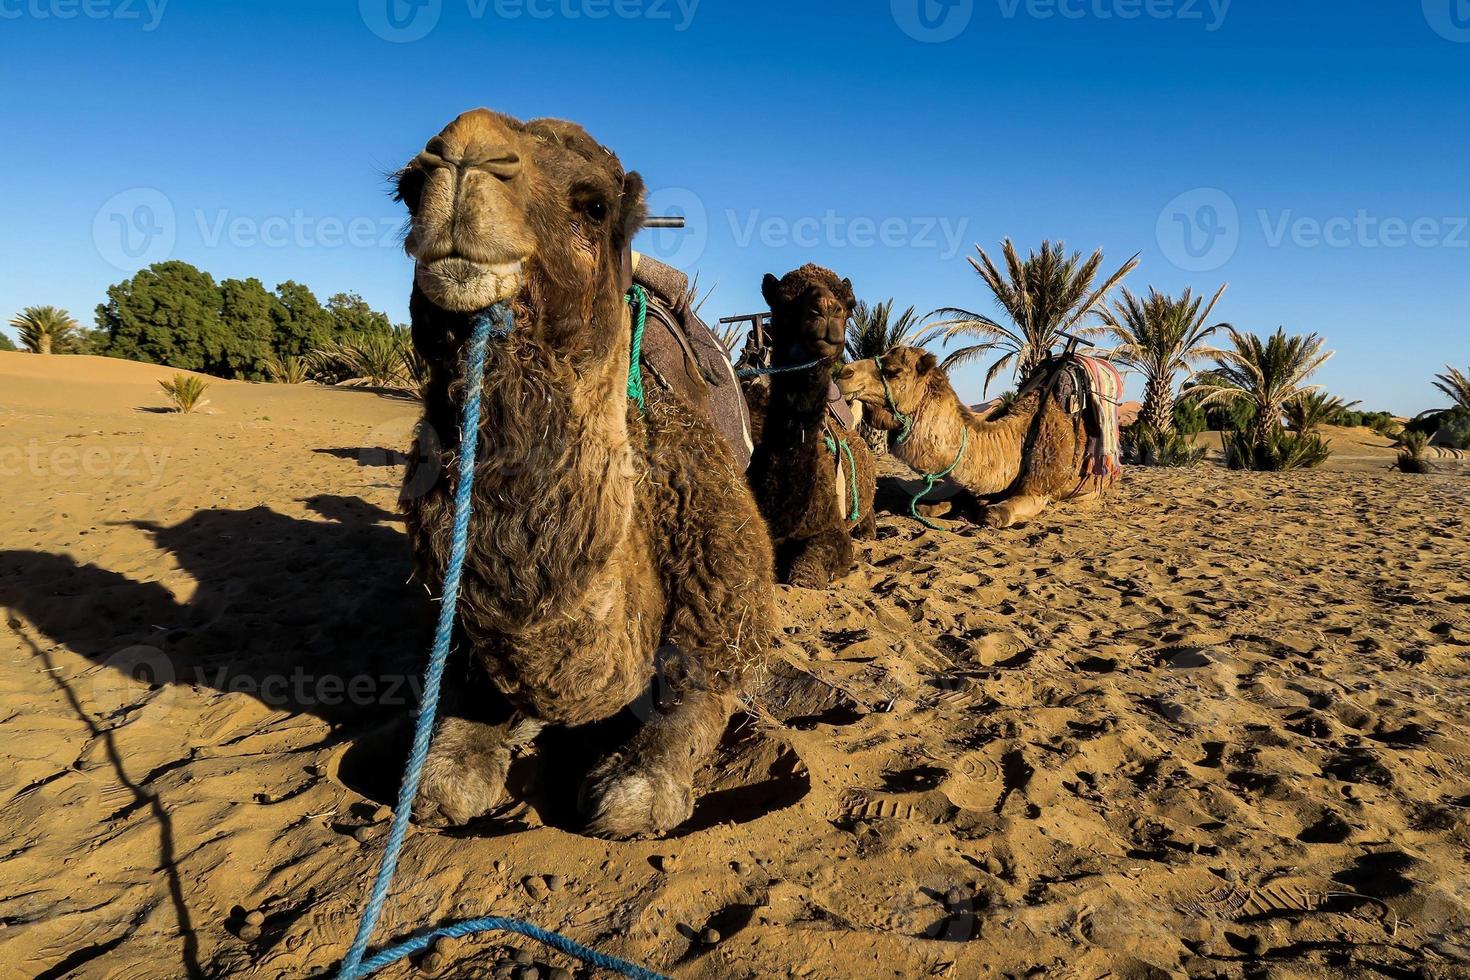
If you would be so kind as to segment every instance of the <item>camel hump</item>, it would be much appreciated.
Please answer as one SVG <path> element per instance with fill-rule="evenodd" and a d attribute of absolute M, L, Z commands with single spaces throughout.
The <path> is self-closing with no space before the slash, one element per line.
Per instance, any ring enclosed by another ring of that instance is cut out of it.
<path fill-rule="evenodd" d="M 667 388 L 676 392 L 705 414 L 724 438 L 742 470 L 749 466 L 753 449 L 747 405 L 725 348 L 694 310 L 689 278 L 679 270 L 643 255 L 634 255 L 633 281 L 649 293 L 649 317 L 643 345 L 643 359 L 656 378 Z"/>

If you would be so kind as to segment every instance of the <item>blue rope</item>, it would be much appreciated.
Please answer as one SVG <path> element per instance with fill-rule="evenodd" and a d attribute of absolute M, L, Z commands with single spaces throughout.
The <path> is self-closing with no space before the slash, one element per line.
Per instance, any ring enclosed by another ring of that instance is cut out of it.
<path fill-rule="evenodd" d="M 795 372 L 813 368 L 823 363 L 823 359 L 818 359 L 807 363 L 791 366 L 760 368 L 752 368 L 742 369 L 736 372 L 738 378 L 751 378 Z"/>
<path fill-rule="evenodd" d="M 642 286 L 634 284 L 624 300 L 636 307 L 630 351 L 630 361 L 627 388 L 628 396 L 637 403 L 641 411 L 646 411 L 646 397 L 641 366 L 641 356 L 648 311 L 648 293 Z"/>
<path fill-rule="evenodd" d="M 364 962 L 367 948 L 392 884 L 435 726 L 440 689 L 451 642 L 468 539 L 486 349 L 490 337 L 508 338 L 514 323 L 508 304 L 501 303 L 475 318 L 464 369 L 465 399 L 462 415 L 450 558 L 446 569 L 433 649 L 425 675 L 420 709 L 411 750 L 381 863 L 355 938 L 339 969 L 336 980 L 356 980 L 421 950 L 441 936 L 460 937 L 483 931 L 512 931 L 535 939 L 581 960 L 641 980 L 662 980 L 658 974 L 587 948 L 561 936 L 520 920 L 499 918 L 476 919 L 447 926 L 381 952 Z"/>
<path fill-rule="evenodd" d="M 439 928 L 381 952 L 365 962 L 356 976 L 365 977 L 390 964 L 424 950 L 440 938 L 458 938 L 490 931 L 502 931 L 516 933 L 533 939 L 589 964 L 638 980 L 669 980 L 662 975 L 581 945 L 563 936 L 516 919 L 489 917 L 463 921 Z"/>
<path fill-rule="evenodd" d="M 951 475 L 960 464 L 964 457 L 967 448 L 968 428 L 962 428 L 962 440 L 960 449 L 953 463 L 944 470 L 936 473 L 929 473 L 921 474 L 921 478 L 925 480 L 926 485 L 922 490 L 915 494 L 910 503 L 910 512 L 913 517 L 930 529 L 935 530 L 944 530 L 943 526 L 933 522 L 918 513 L 917 506 L 921 499 L 931 492 L 939 481 Z"/>
<path fill-rule="evenodd" d="M 873 359 L 876 366 L 878 375 L 883 387 L 888 408 L 902 428 L 895 441 L 901 444 L 906 443 L 912 435 L 913 417 L 899 409 L 890 388 L 887 378 L 884 373 L 883 357 L 879 356 Z"/>

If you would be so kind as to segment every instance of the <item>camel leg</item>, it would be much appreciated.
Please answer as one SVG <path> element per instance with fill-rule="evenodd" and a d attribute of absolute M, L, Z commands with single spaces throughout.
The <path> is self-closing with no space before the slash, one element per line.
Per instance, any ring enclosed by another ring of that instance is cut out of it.
<path fill-rule="evenodd" d="M 788 584 L 795 587 L 815 589 L 826 589 L 836 577 L 846 574 L 853 565 L 853 548 L 851 533 L 844 528 L 833 528 L 797 544 L 786 578 Z"/>
<path fill-rule="evenodd" d="M 433 738 L 413 810 L 415 822 L 428 827 L 461 826 L 486 813 L 502 801 L 513 747 L 533 740 L 543 726 L 541 722 L 518 716 L 498 724 L 494 724 L 461 717 L 447 717 L 442 720 Z"/>
<path fill-rule="evenodd" d="M 733 695 L 702 689 L 684 692 L 676 705 L 666 711 L 655 707 L 652 715 L 626 747 L 603 761 L 588 776 L 582 792 L 582 808 L 588 817 L 588 831 L 594 835 L 622 839 L 665 833 L 690 818 L 694 804 L 693 777 L 698 768 L 714 750 L 725 729 L 736 702 Z"/>
<path fill-rule="evenodd" d="M 985 525 L 994 528 L 1007 528 L 1039 515 L 1048 507 L 1051 501 L 1048 497 L 1024 495 L 1011 498 L 989 508 L 985 517 Z"/>
<path fill-rule="evenodd" d="M 853 536 L 863 539 L 873 540 L 877 535 L 877 525 L 876 514 L 871 506 L 865 514 L 853 532 Z"/>

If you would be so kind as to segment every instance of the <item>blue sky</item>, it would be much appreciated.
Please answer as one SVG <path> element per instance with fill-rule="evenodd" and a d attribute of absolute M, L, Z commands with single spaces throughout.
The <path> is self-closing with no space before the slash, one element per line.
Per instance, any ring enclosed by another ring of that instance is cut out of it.
<path fill-rule="evenodd" d="M 1009 236 L 1024 247 L 1050 237 L 1087 251 L 1101 246 L 1113 266 L 1141 251 L 1133 289 L 1232 286 L 1217 314 L 1247 330 L 1322 331 L 1339 354 L 1321 377 L 1338 394 L 1406 414 L 1439 404 L 1428 382 L 1446 361 L 1470 365 L 1470 1 L 1334 2 L 1310 0 L 860 0 L 839 4 L 752 0 L 348 0 L 312 2 L 149 0 L 0 0 L 0 128 L 7 136 L 0 201 L 0 313 L 35 304 L 63 305 L 88 323 L 107 286 L 146 261 L 181 257 L 219 276 L 304 281 L 322 297 L 347 289 L 405 320 L 411 268 L 395 243 L 401 218 L 383 179 L 457 112 L 481 104 L 523 117 L 554 115 L 578 120 L 649 180 L 656 206 L 687 212 L 695 226 L 685 235 L 646 235 L 639 246 L 699 270 L 711 317 L 759 308 L 760 276 L 817 260 L 852 278 L 860 296 L 928 309 L 950 304 L 992 310 L 965 256 Z M 963 393 L 979 397 L 979 368 L 957 378 Z"/>

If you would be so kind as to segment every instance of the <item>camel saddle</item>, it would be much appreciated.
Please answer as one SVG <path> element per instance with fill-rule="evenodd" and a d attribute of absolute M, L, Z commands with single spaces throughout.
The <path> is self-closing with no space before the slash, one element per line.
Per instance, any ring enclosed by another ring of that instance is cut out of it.
<path fill-rule="evenodd" d="M 746 402 L 726 349 L 694 310 L 694 295 L 688 276 L 674 268 L 637 252 L 631 253 L 631 282 L 644 288 L 648 295 L 648 318 L 643 341 L 642 361 L 646 372 L 667 390 L 675 391 L 707 416 L 728 444 L 741 470 L 747 469 L 754 451 Z"/>
<path fill-rule="evenodd" d="M 1123 394 L 1123 379 L 1115 366 L 1105 360 L 1072 352 L 1047 357 L 1017 395 L 1018 400 L 1040 389 L 1043 410 L 1049 400 L 1053 400 L 1069 413 L 1082 418 L 1088 438 L 1080 475 L 1083 480 L 1105 480 L 1121 473 L 1119 408 Z M 1028 462 L 1035 445 L 1029 439 L 1024 455 Z"/>

